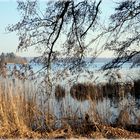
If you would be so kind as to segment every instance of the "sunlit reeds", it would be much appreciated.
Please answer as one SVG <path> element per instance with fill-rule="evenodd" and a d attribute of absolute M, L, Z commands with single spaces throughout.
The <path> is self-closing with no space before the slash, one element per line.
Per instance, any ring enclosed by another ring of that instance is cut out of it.
<path fill-rule="evenodd" d="M 135 113 L 136 117 L 136 122 L 139 123 L 140 113 L 137 111 L 133 112 L 133 108 L 136 107 L 135 98 L 140 94 L 138 89 L 139 81 L 134 81 L 134 84 L 126 83 L 113 83 L 112 85 L 108 83 L 99 84 L 85 83 L 78 83 L 72 86 L 69 92 L 63 86 L 57 85 L 54 90 L 54 93 L 52 97 L 43 103 L 41 100 L 46 96 L 38 90 L 38 85 L 33 82 L 35 81 L 23 80 L 16 79 L 14 80 L 7 78 L 2 78 L 1 76 L 0 81 L 0 125 L 1 123 L 0 133 L 1 137 L 26 137 L 41 137 L 44 132 L 46 137 L 49 137 L 50 132 L 50 136 L 59 129 L 63 128 L 62 133 L 72 133 L 73 129 L 78 135 L 86 134 L 92 130 L 98 131 L 98 124 L 109 124 L 114 123 L 117 125 L 125 128 L 132 123 L 132 118 L 130 112 Z M 117 105 L 117 113 L 115 118 L 111 122 L 112 116 L 112 107 L 115 106 L 115 102 Z M 134 104 L 132 108 L 131 104 L 132 100 L 128 99 L 129 92 L 131 96 L 132 94 Z M 81 105 L 87 101 L 87 105 L 83 106 Z M 40 106 L 40 102 L 44 105 Z M 75 107 L 78 102 L 77 108 Z M 41 96 L 43 98 L 38 98 Z"/>
<path fill-rule="evenodd" d="M 0 113 L 1 127 L 0 131 L 6 132 L 7 133 L 3 134 L 4 136 L 8 135 L 12 137 L 12 132 L 15 136 L 21 136 L 25 134 L 23 133 L 30 132 L 31 129 L 33 129 L 33 123 L 37 121 L 36 116 L 37 115 L 39 114 L 39 110 L 36 103 L 35 94 L 32 94 L 31 96 L 30 92 L 29 93 L 27 88 L 27 90 L 22 87 L 24 85 L 17 85 L 13 84 L 12 80 L 3 79 L 3 81 L 0 81 Z M 35 91 L 31 91 L 31 92 L 35 93 Z"/>

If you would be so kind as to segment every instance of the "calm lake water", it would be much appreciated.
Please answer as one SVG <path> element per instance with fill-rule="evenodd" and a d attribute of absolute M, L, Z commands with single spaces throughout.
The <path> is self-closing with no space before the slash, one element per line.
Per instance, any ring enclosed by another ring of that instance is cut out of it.
<path fill-rule="evenodd" d="M 53 64 L 52 67 L 52 76 L 54 77 L 58 77 L 59 80 L 58 74 L 59 75 L 60 73 L 66 76 L 63 77 L 63 80 L 61 76 L 60 80 L 57 81 L 60 82 L 64 84 L 71 80 L 76 78 L 77 82 L 94 82 L 98 83 L 103 82 L 103 83 L 108 81 L 108 78 L 104 75 L 108 72 L 106 71 L 99 70 L 101 69 L 101 67 L 106 63 L 102 62 L 96 62 L 93 64 L 89 63 L 87 64 L 87 68 L 86 70 L 84 69 L 80 72 L 78 73 L 79 75 L 78 77 L 77 74 L 73 74 L 69 69 L 66 69 L 65 72 L 61 73 L 61 72 L 64 68 L 63 64 L 59 65 Z M 121 75 L 121 79 L 117 79 L 117 77 L 116 76 L 116 80 L 120 80 L 120 82 L 131 81 L 135 79 L 138 79 L 140 74 L 140 67 L 131 68 L 130 70 L 131 63 L 126 63 L 121 67 L 123 68 L 118 69 L 117 72 L 118 73 Z M 35 73 L 40 70 L 43 66 L 44 65 L 32 63 L 30 64 L 34 72 Z M 8 64 L 8 66 L 11 70 L 14 66 L 13 64 Z M 113 69 L 112 72 L 112 73 L 114 72 L 115 74 L 116 70 L 117 69 Z M 20 69 L 19 65 L 16 65 L 18 70 L 19 69 Z M 86 71 L 87 70 L 88 70 L 88 72 Z M 90 71 L 90 75 L 89 73 Z"/>

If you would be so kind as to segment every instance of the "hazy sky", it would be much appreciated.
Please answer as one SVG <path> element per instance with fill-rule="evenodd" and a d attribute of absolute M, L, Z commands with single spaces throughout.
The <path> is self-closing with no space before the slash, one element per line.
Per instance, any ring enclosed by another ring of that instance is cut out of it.
<path fill-rule="evenodd" d="M 27 50 L 29 51 L 25 52 L 17 52 L 18 40 L 18 35 L 17 37 L 16 33 L 6 33 L 5 30 L 6 26 L 8 26 L 10 24 L 14 24 L 18 22 L 20 18 L 20 16 L 17 10 L 17 4 L 16 0 L 0 0 L 0 53 L 3 52 L 7 53 L 8 52 L 13 52 L 17 54 L 17 55 L 26 56 L 34 56 L 38 55 L 34 50 L 33 48 Z M 114 9 L 114 0 L 103 0 L 103 2 L 101 6 L 103 12 L 102 13 L 104 19 L 107 19 L 108 15 L 110 15 L 112 12 L 113 7 Z M 112 53 L 108 53 L 107 51 L 108 55 L 105 53 L 101 56 L 108 56 Z M 44 1 L 46 0 L 39 1 L 42 3 L 46 2 Z"/>

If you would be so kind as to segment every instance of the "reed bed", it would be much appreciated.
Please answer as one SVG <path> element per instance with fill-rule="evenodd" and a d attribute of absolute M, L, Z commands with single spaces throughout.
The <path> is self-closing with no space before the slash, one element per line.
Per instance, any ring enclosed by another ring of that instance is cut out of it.
<path fill-rule="evenodd" d="M 36 104 L 36 96 L 30 93 L 33 92 L 28 90 L 28 94 L 24 91 L 27 91 L 24 89 L 23 91 L 23 87 L 19 85 L 18 86 L 13 83 L 13 82 L 6 79 L 3 79 L 3 81 L 0 81 L 0 118 L 1 122 L 0 135 L 1 138 L 12 137 L 18 137 L 16 136 L 24 137 L 27 135 L 29 138 L 33 133 L 34 132 L 30 133 L 34 123 L 36 115 L 39 111 Z"/>
<path fill-rule="evenodd" d="M 126 83 L 121 82 L 111 83 L 100 83 L 96 85 L 97 84 L 87 83 L 77 83 L 73 85 L 70 89 L 70 93 L 71 97 L 79 101 L 92 100 L 103 100 L 103 98 L 108 98 L 112 100 L 113 100 L 113 98 L 117 99 L 121 99 L 126 97 L 127 98 L 129 94 L 136 98 L 140 98 L 140 93 L 139 88 L 140 84 L 140 80 L 136 81 L 133 82 L 135 83 L 130 82 Z"/>
<path fill-rule="evenodd" d="M 66 91 L 64 87 L 58 84 L 55 88 L 53 96 L 49 99 L 45 101 L 45 96 L 38 87 L 33 81 L 15 79 L 14 81 L 7 78 L 1 78 L 0 81 L 0 138 L 26 138 L 65 138 L 76 137 L 80 138 L 84 137 L 95 138 L 109 138 L 109 134 L 108 136 L 106 132 L 110 133 L 110 138 L 116 137 L 121 138 L 119 134 L 120 129 L 116 128 L 116 132 L 119 132 L 114 135 L 115 128 L 108 127 L 108 125 L 112 125 L 109 121 L 112 116 L 111 107 L 111 100 L 110 95 L 111 93 L 125 99 L 125 87 L 118 90 L 119 85 L 115 84 L 115 88 L 110 88 L 108 87 L 112 85 L 97 85 L 89 83 L 79 83 L 71 87 L 70 93 L 66 93 Z M 119 126 L 126 128 L 131 122 L 131 117 L 129 112 L 133 110 L 133 106 L 130 111 L 130 105 L 123 102 L 121 103 L 122 99 L 117 101 L 118 108 L 117 112 L 118 112 L 117 116 L 113 122 Z M 135 81 L 134 86 L 129 88 L 127 85 L 127 90 L 136 92 L 137 87 L 140 81 Z M 122 130 L 123 135 L 127 133 L 127 138 L 133 134 L 123 129 Z M 137 125 L 140 119 L 140 114 L 134 112 L 137 117 Z M 134 138 L 140 138 L 140 135 L 133 133 Z M 118 93 L 122 90 L 124 90 L 123 94 Z M 116 89 L 115 93 L 114 89 Z M 139 94 L 137 91 L 137 95 Z"/>
<path fill-rule="evenodd" d="M 58 101 L 62 100 L 65 96 L 66 92 L 65 94 L 65 88 L 64 88 L 60 85 L 56 85 L 55 90 L 55 97 Z"/>

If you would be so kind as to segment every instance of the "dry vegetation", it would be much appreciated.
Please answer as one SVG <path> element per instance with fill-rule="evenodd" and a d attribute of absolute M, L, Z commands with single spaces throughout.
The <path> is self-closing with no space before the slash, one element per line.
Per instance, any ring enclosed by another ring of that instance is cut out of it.
<path fill-rule="evenodd" d="M 140 88 L 138 88 L 140 81 L 138 80 L 139 81 L 135 81 L 133 85 L 133 83 L 124 83 L 120 82 L 112 83 L 101 83 L 97 85 L 89 83 L 78 83 L 73 85 L 70 90 L 70 93 L 73 98 L 78 100 L 81 101 L 87 100 L 91 99 L 92 101 L 95 100 L 103 100 L 103 98 L 108 98 L 112 100 L 115 96 L 115 99 L 120 99 L 128 96 L 129 93 L 131 93 L 134 97 L 139 95 L 135 93 L 140 93 L 138 90 Z"/>
<path fill-rule="evenodd" d="M 119 118 L 117 122 L 118 126 L 112 127 L 108 125 L 103 124 L 102 117 L 95 113 L 93 116 L 89 114 L 89 113 L 80 118 L 75 112 L 71 112 L 67 113 L 63 112 L 62 114 L 62 118 L 59 120 L 61 124 L 59 127 L 55 124 L 58 120 L 51 109 L 55 108 L 52 105 L 50 110 L 46 104 L 44 110 L 39 106 L 38 99 L 38 91 L 34 84 L 28 83 L 28 81 L 24 81 L 17 80 L 14 84 L 12 80 L 6 79 L 1 78 L 0 83 L 0 126 L 1 124 L 0 131 L 0 138 L 58 138 L 140 138 L 140 134 L 133 132 L 128 131 L 124 129 L 127 124 L 129 124 L 129 114 L 123 111 L 120 112 Z M 76 91 L 71 95 L 75 98 L 78 93 L 81 96 L 81 91 L 85 91 L 84 93 L 88 95 L 88 96 L 83 95 L 82 99 L 87 98 L 91 101 L 93 106 L 97 106 L 94 98 L 89 98 L 89 93 L 96 95 L 98 91 L 94 89 L 95 85 L 89 84 L 83 86 L 82 84 L 77 84 L 70 89 Z M 64 88 L 58 85 L 55 90 L 55 95 L 58 102 L 65 98 L 66 92 Z M 93 107 L 91 111 L 95 111 Z M 92 116 L 94 118 L 94 122 L 92 118 Z M 65 106 L 62 107 L 65 108 Z"/>

